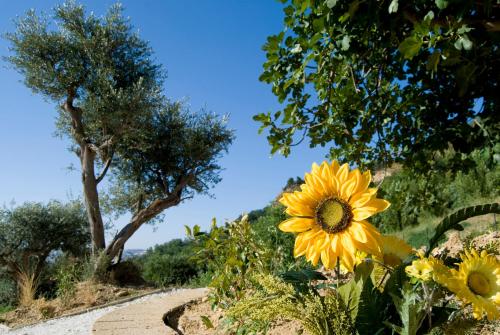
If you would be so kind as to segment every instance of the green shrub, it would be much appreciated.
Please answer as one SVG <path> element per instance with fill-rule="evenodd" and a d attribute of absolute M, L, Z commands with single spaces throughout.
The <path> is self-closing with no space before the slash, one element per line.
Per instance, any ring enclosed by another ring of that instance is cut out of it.
<path fill-rule="evenodd" d="M 141 267 L 138 263 L 131 260 L 126 260 L 119 263 L 115 264 L 110 267 L 109 275 L 110 283 L 120 286 L 143 286 L 146 282 L 143 277 L 143 272 Z"/>
<path fill-rule="evenodd" d="M 278 203 L 272 203 L 260 211 L 258 215 L 253 216 L 253 220 L 249 220 L 251 224 L 251 228 L 256 238 L 263 247 L 268 250 L 269 258 L 269 266 L 271 273 L 276 274 L 286 271 L 296 264 L 292 251 L 294 243 L 294 236 L 291 234 L 284 234 L 278 229 L 278 225 L 287 218 L 282 205 Z M 250 211 L 249 218 L 252 218 Z"/>
<path fill-rule="evenodd" d="M 79 276 L 79 270 L 77 262 L 68 262 L 59 268 L 56 274 L 57 290 L 56 294 L 64 303 L 68 303 L 74 296 L 76 291 L 76 284 L 78 280 Z"/>
<path fill-rule="evenodd" d="M 0 275 L 0 309 L 4 309 L 6 312 L 11 306 L 15 306 L 17 303 L 17 291 L 16 284 L 13 280 L 6 276 Z"/>
<path fill-rule="evenodd" d="M 213 288 L 209 297 L 213 305 L 217 305 L 225 308 L 243 297 L 245 290 L 251 287 L 250 277 L 257 273 L 269 273 L 270 255 L 269 251 L 255 235 L 247 215 L 238 220 L 227 223 L 223 226 L 217 226 L 214 218 L 209 233 L 200 232 L 199 226 L 187 230 L 195 246 L 195 260 L 197 264 L 205 264 L 208 272 L 212 274 L 209 286 Z"/>
<path fill-rule="evenodd" d="M 400 231 L 407 227 L 414 226 L 433 217 L 440 217 L 447 214 L 454 209 L 477 204 L 497 199 L 500 195 L 500 168 L 496 153 L 500 150 L 500 145 L 493 149 L 488 148 L 463 156 L 460 163 L 456 163 L 456 156 L 452 151 L 437 155 L 433 163 L 433 169 L 425 172 L 418 172 L 406 168 L 385 179 L 382 184 L 379 192 L 380 196 L 392 203 L 388 210 L 374 217 L 372 222 L 384 232 Z M 461 170 L 454 170 L 454 166 L 460 166 Z"/>
<path fill-rule="evenodd" d="M 146 280 L 150 281 L 162 287 L 174 284 L 184 284 L 190 279 L 197 275 L 197 268 L 187 256 L 183 255 L 169 255 L 153 254 L 145 260 L 143 274 Z"/>
<path fill-rule="evenodd" d="M 192 242 L 175 239 L 164 244 L 155 246 L 147 251 L 146 254 L 134 260 L 141 266 L 144 279 L 157 285 L 162 287 L 170 285 L 178 285 L 185 284 L 203 270 L 204 265 L 198 265 L 190 259 L 193 255 Z"/>

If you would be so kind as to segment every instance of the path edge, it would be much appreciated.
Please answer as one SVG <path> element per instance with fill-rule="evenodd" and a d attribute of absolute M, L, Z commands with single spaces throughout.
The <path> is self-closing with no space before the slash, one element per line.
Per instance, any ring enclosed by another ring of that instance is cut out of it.
<path fill-rule="evenodd" d="M 145 293 L 128 297 L 121 299 L 116 300 L 102 305 L 96 306 L 91 307 L 86 309 L 70 313 L 51 318 L 38 321 L 23 325 L 17 326 L 11 328 L 5 325 L 8 328 L 5 330 L 9 331 L 18 330 L 27 327 L 35 326 L 35 325 L 44 323 L 60 319 L 79 315 L 94 311 L 94 310 L 106 308 L 125 303 L 151 295 L 156 294 L 162 293 L 166 293 L 180 289 L 178 288 L 170 288 L 168 289 L 159 289 Z"/>

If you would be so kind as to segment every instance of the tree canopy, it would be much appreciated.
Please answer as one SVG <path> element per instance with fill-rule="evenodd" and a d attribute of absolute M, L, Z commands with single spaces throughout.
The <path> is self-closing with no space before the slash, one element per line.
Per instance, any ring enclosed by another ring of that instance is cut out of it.
<path fill-rule="evenodd" d="M 76 201 L 65 204 L 55 201 L 51 201 L 47 204 L 28 202 L 12 209 L 4 208 L 0 210 L 0 266 L 15 278 L 21 271 L 33 271 L 37 276 L 43 267 L 47 258 L 51 252 L 59 250 L 71 253 L 75 255 L 81 255 L 89 251 L 90 237 L 88 229 L 88 223 L 83 205 Z"/>
<path fill-rule="evenodd" d="M 18 19 L 16 31 L 5 36 L 11 43 L 11 54 L 7 59 L 24 77 L 26 86 L 57 104 L 58 112 L 57 125 L 60 135 L 71 138 L 72 149 L 80 159 L 84 199 L 90 226 L 94 255 L 106 247 L 102 213 L 103 199 L 97 186 L 107 177 L 110 182 L 108 209 L 117 213 L 130 212 L 133 218 L 106 248 L 106 256 L 115 257 L 128 238 L 144 223 L 152 220 L 164 210 L 197 193 L 206 192 L 219 181 L 220 166 L 216 162 L 232 142 L 233 134 L 224 119 L 212 113 L 189 111 L 185 104 L 171 101 L 164 96 L 163 88 L 165 73 L 161 66 L 154 62 L 151 48 L 133 29 L 128 19 L 123 17 L 121 5 L 113 5 L 102 18 L 86 13 L 84 7 L 71 1 L 55 8 L 53 18 L 41 16 L 31 11 L 23 18 Z"/>
<path fill-rule="evenodd" d="M 299 0 L 283 1 L 284 7 L 284 30 L 278 34 L 269 36 L 263 48 L 267 58 L 260 80 L 272 85 L 272 92 L 284 106 L 279 111 L 258 114 L 253 118 L 262 124 L 261 130 L 269 129 L 268 139 L 273 151 L 288 154 L 293 146 L 308 138 L 311 146 L 331 146 L 330 156 L 364 164 L 403 161 L 414 165 L 424 161 L 429 152 L 452 147 L 459 152 L 469 152 L 475 148 L 493 144 L 499 140 L 499 122 L 498 104 L 500 43 L 500 6 L 492 1 L 452 1 L 344 0 Z"/>
<path fill-rule="evenodd" d="M 123 244 L 140 226 L 144 222 L 158 219 L 163 210 L 191 198 L 197 193 L 207 194 L 211 188 L 221 180 L 219 174 L 221 167 L 216 161 L 227 150 L 233 139 L 233 132 L 226 127 L 226 122 L 213 113 L 202 111 L 194 114 L 180 102 L 166 102 L 162 108 L 155 111 L 149 121 L 144 124 L 145 129 L 140 137 L 123 141 L 118 149 L 121 161 L 113 167 L 109 203 L 117 213 L 129 212 L 134 216 L 129 224 L 121 230 L 108 247 L 111 254 L 116 254 Z"/>

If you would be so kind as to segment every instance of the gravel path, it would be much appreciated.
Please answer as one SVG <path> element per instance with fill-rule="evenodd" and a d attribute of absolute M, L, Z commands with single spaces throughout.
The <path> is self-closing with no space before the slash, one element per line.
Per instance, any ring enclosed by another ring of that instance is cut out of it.
<path fill-rule="evenodd" d="M 87 335 L 91 334 L 92 326 L 97 319 L 110 312 L 123 307 L 134 304 L 145 302 L 151 299 L 168 296 L 174 294 L 181 293 L 184 289 L 176 289 L 171 291 L 149 295 L 132 301 L 117 305 L 94 310 L 89 312 L 73 316 L 60 318 L 37 324 L 13 330 L 6 329 L 4 326 L 0 325 L 0 335 L 70 335 Z"/>

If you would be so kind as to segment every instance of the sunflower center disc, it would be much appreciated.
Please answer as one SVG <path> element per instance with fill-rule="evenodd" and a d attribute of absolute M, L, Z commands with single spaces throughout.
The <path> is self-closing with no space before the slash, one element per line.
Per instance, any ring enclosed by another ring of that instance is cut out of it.
<path fill-rule="evenodd" d="M 317 221 L 321 226 L 324 230 L 330 233 L 336 233 L 340 232 L 344 230 L 348 227 L 350 223 L 352 218 L 352 214 L 351 209 L 349 205 L 343 201 L 339 199 L 334 198 L 332 199 L 328 199 L 323 202 L 317 207 L 316 214 Z"/>
<path fill-rule="evenodd" d="M 490 291 L 490 284 L 488 280 L 483 274 L 476 272 L 472 272 L 468 277 L 467 282 L 468 286 L 472 292 L 478 295 L 484 296 L 488 294 Z"/>

